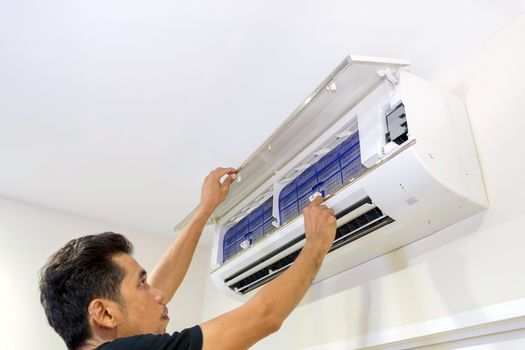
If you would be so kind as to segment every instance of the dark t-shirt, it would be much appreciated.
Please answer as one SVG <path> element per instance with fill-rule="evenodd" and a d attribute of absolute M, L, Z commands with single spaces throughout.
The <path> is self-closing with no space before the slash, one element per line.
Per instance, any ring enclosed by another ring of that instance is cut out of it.
<path fill-rule="evenodd" d="M 167 334 L 159 335 L 150 334 L 140 335 L 130 337 L 120 338 L 108 343 L 106 343 L 98 347 L 97 350 L 202 350 L 202 345 L 203 341 L 202 332 L 200 326 L 194 326 L 194 327 L 186 329 L 180 332 L 176 332 L 171 335 Z"/>

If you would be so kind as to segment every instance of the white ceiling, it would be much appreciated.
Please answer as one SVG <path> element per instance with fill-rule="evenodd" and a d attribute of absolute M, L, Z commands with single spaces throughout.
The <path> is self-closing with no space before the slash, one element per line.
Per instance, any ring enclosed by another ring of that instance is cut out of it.
<path fill-rule="evenodd" d="M 193 1 L 155 0 L 82 0 L 44 1 L 0 0 L 0 196 L 39 205 L 152 233 L 173 234 L 172 227 L 198 203 L 201 180 L 215 166 L 239 166 L 348 53 L 409 59 L 414 62 L 411 70 L 429 79 L 458 60 L 525 9 L 525 0 L 445 0 L 435 1 L 405 0 L 338 1 L 210 0 Z"/>

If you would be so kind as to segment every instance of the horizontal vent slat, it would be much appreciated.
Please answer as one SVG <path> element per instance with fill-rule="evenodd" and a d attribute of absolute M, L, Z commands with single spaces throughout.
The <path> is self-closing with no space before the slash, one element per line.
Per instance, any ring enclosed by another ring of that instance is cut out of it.
<path fill-rule="evenodd" d="M 329 253 L 386 225 L 394 221 L 391 217 L 385 216 L 379 208 L 375 207 L 367 212 L 339 227 L 338 227 L 334 241 Z M 245 294 L 270 281 L 288 268 L 295 260 L 302 249 L 298 250 L 269 265 L 229 286 L 233 290 L 241 294 Z M 285 248 L 264 257 L 258 260 L 258 263 L 263 262 L 281 252 L 285 249 L 300 241 L 299 239 L 305 239 L 305 234 L 293 241 L 293 244 L 287 244 Z M 227 282 L 258 265 L 254 263 L 224 281 Z M 338 215 L 340 218 L 352 210 L 346 210 Z"/>
<path fill-rule="evenodd" d="M 230 276 L 225 279 L 225 284 L 248 271 L 273 257 L 287 249 L 292 246 L 305 239 L 305 235 L 303 234 L 298 237 L 294 239 L 278 249 L 266 255 Z M 336 217 L 338 219 L 353 211 L 366 204 L 372 204 L 371 198 L 367 196 L 361 200 L 355 203 L 349 207 L 337 214 Z"/>

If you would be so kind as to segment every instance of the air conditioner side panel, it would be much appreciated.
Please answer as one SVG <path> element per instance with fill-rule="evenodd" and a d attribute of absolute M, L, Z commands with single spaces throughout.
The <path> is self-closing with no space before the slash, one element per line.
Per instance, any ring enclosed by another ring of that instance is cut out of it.
<path fill-rule="evenodd" d="M 446 187 L 457 193 L 466 200 L 487 207 L 487 201 L 480 168 L 467 113 L 464 104 L 460 99 L 445 92 L 441 88 L 410 73 L 401 71 L 400 75 L 399 94 L 406 108 L 406 115 L 411 137 L 417 140 L 415 147 L 421 160 L 430 173 Z"/>
<path fill-rule="evenodd" d="M 486 208 L 463 197 L 434 178 L 420 158 L 415 148 L 411 147 L 389 160 L 363 178 L 363 188 L 376 205 L 387 215 L 396 221 L 328 254 L 315 280 L 317 282 L 415 241 L 472 215 L 480 212 Z"/>

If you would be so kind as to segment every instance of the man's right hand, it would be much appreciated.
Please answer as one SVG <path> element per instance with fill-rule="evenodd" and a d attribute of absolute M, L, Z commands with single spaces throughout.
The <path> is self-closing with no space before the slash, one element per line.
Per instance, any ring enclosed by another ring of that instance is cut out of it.
<path fill-rule="evenodd" d="M 218 205 L 222 203 L 228 194 L 230 185 L 238 176 L 238 170 L 234 168 L 223 168 L 219 167 L 209 173 L 209 174 L 204 180 L 201 190 L 201 195 L 200 208 L 210 215 Z M 220 179 L 227 175 L 222 181 Z"/>
<path fill-rule="evenodd" d="M 315 198 L 313 202 L 303 210 L 306 239 L 306 244 L 311 244 L 323 249 L 323 253 L 327 253 L 333 243 L 337 227 L 336 218 L 334 215 L 334 210 L 329 208 L 323 204 L 325 198 L 320 196 Z"/>

